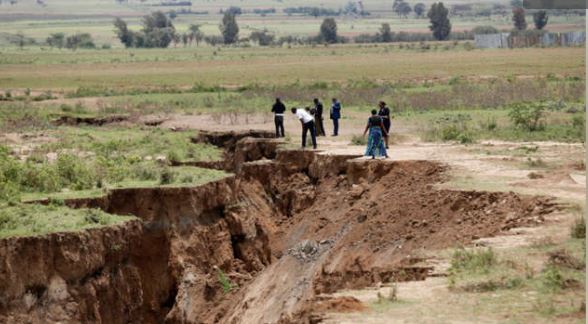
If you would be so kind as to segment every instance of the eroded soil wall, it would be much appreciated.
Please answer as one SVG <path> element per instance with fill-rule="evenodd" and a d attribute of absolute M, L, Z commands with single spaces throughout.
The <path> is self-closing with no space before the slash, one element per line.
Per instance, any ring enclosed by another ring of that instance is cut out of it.
<path fill-rule="evenodd" d="M 333 156 L 310 151 L 277 150 L 274 140 L 244 139 L 237 141 L 225 139 L 231 149 L 231 166 L 237 175 L 194 188 L 116 189 L 103 198 L 70 200 L 65 203 L 73 207 L 97 207 L 112 213 L 138 216 L 141 220 L 119 226 L 74 233 L 53 234 L 41 237 L 0 240 L 0 321 L 20 322 L 48 320 L 117 323 L 139 322 L 226 323 L 295 323 L 315 321 L 319 310 L 314 307 L 318 295 L 346 288 L 358 288 L 386 281 L 424 279 L 430 269 L 417 266 L 411 252 L 417 249 L 434 249 L 467 243 L 480 237 L 491 236 L 510 228 L 542 221 L 542 216 L 556 207 L 545 198 L 524 197 L 511 193 L 468 192 L 436 189 L 434 185 L 443 179 L 445 167 L 429 160 L 399 162 L 354 160 L 355 156 Z"/>

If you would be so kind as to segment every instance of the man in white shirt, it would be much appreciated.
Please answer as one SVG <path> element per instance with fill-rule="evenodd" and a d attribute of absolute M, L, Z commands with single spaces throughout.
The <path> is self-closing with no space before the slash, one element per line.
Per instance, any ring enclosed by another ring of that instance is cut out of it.
<path fill-rule="evenodd" d="M 313 148 L 315 149 L 317 148 L 315 128 L 315 124 L 314 119 L 311 114 L 304 109 L 300 109 L 292 108 L 291 110 L 293 114 L 295 114 L 300 121 L 302 125 L 302 147 L 305 148 L 306 146 L 306 141 L 307 131 L 310 131 Z"/>

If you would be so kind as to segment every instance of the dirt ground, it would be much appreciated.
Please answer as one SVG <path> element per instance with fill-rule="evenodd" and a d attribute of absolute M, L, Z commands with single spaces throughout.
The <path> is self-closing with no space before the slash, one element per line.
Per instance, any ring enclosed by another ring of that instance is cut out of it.
<path fill-rule="evenodd" d="M 562 203 L 584 207 L 586 194 L 585 155 L 585 145 L 550 142 L 532 143 L 518 143 L 495 141 L 487 141 L 466 146 L 453 144 L 423 143 L 408 134 L 403 142 L 393 145 L 390 150 L 391 160 L 396 161 L 423 160 L 440 162 L 448 166 L 449 181 L 442 184 L 440 188 L 510 192 L 551 197 Z M 429 253 L 428 265 L 436 275 L 423 280 L 398 283 L 399 298 L 405 302 L 380 311 L 361 311 L 349 312 L 345 304 L 359 302 L 364 305 L 378 301 L 378 295 L 388 295 L 390 287 L 372 288 L 353 290 L 347 290 L 321 295 L 333 301 L 323 310 L 330 315 L 322 319 L 328 323 L 389 323 L 393 317 L 395 323 L 483 322 L 498 323 L 507 320 L 504 314 L 480 311 L 477 300 L 450 293 L 445 275 L 449 260 L 434 253 Z M 487 238 L 483 236 L 472 238 L 476 244 L 506 251 L 531 245 L 538 241 L 547 240 L 554 242 L 564 242 L 569 236 L 569 228 L 578 216 L 568 211 L 561 211 L 547 215 L 531 227 L 519 224 L 497 236 Z M 362 117 L 355 115 L 353 119 L 342 122 L 341 137 L 319 137 L 319 149 L 332 154 L 362 154 L 364 148 L 350 145 L 350 137 L 363 131 Z M 170 127 L 227 129 L 259 128 L 272 131 L 273 125 L 262 120 L 256 123 L 236 126 L 228 125 L 212 125 L 202 115 L 178 121 L 173 119 L 163 125 Z M 541 169 L 528 165 L 528 156 L 518 154 L 519 148 L 537 147 L 536 154 L 531 158 L 544 160 L 546 166 Z M 299 129 L 298 122 L 292 118 L 286 118 L 286 128 L 288 136 L 292 137 L 292 145 L 296 146 Z M 405 135 L 410 129 L 411 125 L 393 125 L 394 131 Z M 340 309 L 332 305 L 342 298 Z M 571 318 L 561 322 L 575 322 L 578 318 Z M 327 130 L 331 129 L 329 121 L 325 121 Z M 539 265 L 541 260 L 531 260 Z"/>
<path fill-rule="evenodd" d="M 25 264 L 14 265 L 7 261 L 0 270 L 6 277 L 7 303 L 0 304 L 0 318 L 23 323 L 32 318 L 25 314 L 33 309 L 37 320 L 47 316 L 54 321 L 113 319 L 130 322 L 207 323 L 460 323 L 478 322 L 497 323 L 509 320 L 503 313 L 485 309 L 475 297 L 450 292 L 446 276 L 449 263 L 448 248 L 478 245 L 508 251 L 543 240 L 563 242 L 577 216 L 565 206 L 585 206 L 585 148 L 582 144 L 486 142 L 469 145 L 424 143 L 410 135 L 411 125 L 393 125 L 393 129 L 403 140 L 390 146 L 390 159 L 373 161 L 361 157 L 364 147 L 350 145 L 351 136 L 362 134 L 364 117 L 356 113 L 341 122 L 341 136 L 319 137 L 319 151 L 297 149 L 300 124 L 293 116 L 286 116 L 287 138 L 283 149 L 261 132 L 204 135 L 199 138 L 227 149 L 227 162 L 213 165 L 234 172 L 236 176 L 195 188 L 173 189 L 120 189 L 98 199 L 67 201 L 73 207 L 97 207 L 113 213 L 134 215 L 142 219 L 144 225 L 134 224 L 133 234 L 141 240 L 128 240 L 128 236 L 103 244 L 104 232 L 96 238 L 97 246 L 124 246 L 105 256 L 96 256 L 72 276 L 64 266 L 23 278 Z M 274 130 L 271 118 L 258 114 L 243 120 L 223 121 L 208 115 L 170 116 L 158 127 L 177 129 L 219 131 Z M 375 309 L 372 305 L 392 291 L 397 289 L 398 299 L 402 301 Z M 53 252 L 64 260 L 82 253 L 74 246 Z M 8 260 L 17 260 L 19 254 L 7 241 L 0 253 Z M 69 293 L 59 300 L 50 294 L 53 281 Z M 141 300 L 130 299 L 128 291 L 142 291 Z M 29 287 L 41 287 L 31 303 Z M 77 303 L 93 311 L 75 313 Z M 50 236 L 37 240 L 53 242 L 63 239 Z M 530 260 L 532 266 L 540 267 L 540 260 Z M 235 137 L 255 134 L 257 139 Z M 103 308 L 118 299 L 111 310 Z M 540 167 L 528 159 L 542 160 Z M 106 289 L 113 285 L 120 285 L 119 290 Z M 532 153 L 520 153 L 533 146 Z"/>

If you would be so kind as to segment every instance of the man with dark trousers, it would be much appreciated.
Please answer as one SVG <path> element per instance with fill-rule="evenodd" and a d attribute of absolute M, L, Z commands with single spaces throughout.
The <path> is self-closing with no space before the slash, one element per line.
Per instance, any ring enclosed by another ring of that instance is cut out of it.
<path fill-rule="evenodd" d="M 281 102 L 280 98 L 276 98 L 276 100 L 273 106 L 271 111 L 274 113 L 274 119 L 276 130 L 276 137 L 285 137 L 284 124 L 284 113 L 286 109 L 285 105 Z"/>
<path fill-rule="evenodd" d="M 322 114 L 323 116 L 323 104 L 319 101 L 318 97 L 313 100 L 315 108 L 315 111 L 314 118 L 315 116 L 316 134 L 318 136 L 324 136 L 326 135 L 324 130 L 323 119 Z"/>
<path fill-rule="evenodd" d="M 333 125 L 334 129 L 332 137 L 333 136 L 338 136 L 339 124 L 339 120 L 341 117 L 341 105 L 339 101 L 335 98 L 332 99 L 332 104 L 330 112 L 330 117 L 333 121 Z"/>
<path fill-rule="evenodd" d="M 316 149 L 317 147 L 315 128 L 315 124 L 314 119 L 311 114 L 304 109 L 300 108 L 301 109 L 292 108 L 291 111 L 300 120 L 302 127 L 302 148 L 306 148 L 306 136 L 308 131 L 310 131 L 313 148 Z"/>

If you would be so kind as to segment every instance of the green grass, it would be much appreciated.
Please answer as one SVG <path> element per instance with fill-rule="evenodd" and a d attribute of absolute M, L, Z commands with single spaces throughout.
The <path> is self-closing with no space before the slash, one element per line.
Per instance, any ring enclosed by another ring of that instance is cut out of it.
<path fill-rule="evenodd" d="M 419 125 L 421 138 L 426 141 L 456 141 L 464 143 L 481 140 L 492 139 L 511 141 L 546 141 L 585 142 L 585 127 L 583 123 L 576 124 L 576 120 L 584 120 L 586 114 L 582 112 L 570 113 L 555 111 L 546 112 L 545 127 L 539 130 L 531 131 L 520 127 L 516 127 L 508 117 L 509 109 L 485 110 L 476 109 L 472 110 L 437 111 L 425 112 L 420 115 L 411 115 L 413 120 Z M 494 126 L 490 129 L 486 123 L 488 119 L 493 120 Z"/>
<path fill-rule="evenodd" d="M 505 50 L 431 50 L 424 52 L 408 49 L 400 49 L 398 44 L 363 45 L 350 44 L 330 46 L 283 48 L 201 48 L 83 50 L 72 53 L 57 50 L 43 51 L 38 49 L 14 50 L 4 50 L 0 56 L 0 89 L 21 88 L 63 90 L 74 90 L 79 87 L 102 87 L 107 86 L 114 88 L 158 86 L 180 86 L 189 87 L 197 83 L 235 87 L 255 83 L 267 85 L 287 85 L 297 80 L 305 84 L 316 82 L 319 74 L 321 82 L 344 82 L 354 76 L 385 81 L 449 79 L 455 76 L 473 76 L 546 75 L 552 73 L 582 77 L 584 65 L 583 58 L 584 48 L 537 48 Z M 35 69 L 26 68 L 35 63 Z M 443 62 L 443 68 L 439 67 L 438 62 Z M 42 76 L 52 75 L 50 80 Z"/>
<path fill-rule="evenodd" d="M 106 158 L 124 157 L 131 160 L 143 160 L 150 157 L 154 159 L 158 156 L 171 157 L 175 160 L 184 162 L 193 161 L 214 161 L 221 158 L 221 150 L 211 145 L 203 144 L 193 144 L 190 139 L 197 132 L 176 132 L 164 129 L 132 127 L 101 127 L 79 126 L 77 127 L 61 127 L 50 133 L 57 141 L 39 146 L 35 149 L 34 154 L 45 154 L 49 152 L 57 152 L 65 150 L 73 150 L 79 152 L 91 152 Z"/>
<path fill-rule="evenodd" d="M 452 256 L 448 279 L 450 288 L 456 293 L 467 293 L 472 294 L 468 297 L 484 305 L 482 313 L 495 312 L 504 312 L 506 308 L 517 306 L 518 312 L 527 313 L 531 316 L 537 315 L 542 318 L 556 318 L 563 315 L 575 314 L 579 311 L 585 284 L 585 240 L 573 238 L 561 243 L 536 244 L 531 246 L 512 249 L 498 253 L 490 249 L 456 250 Z M 543 259 L 540 271 L 532 267 L 527 262 L 537 258 Z M 523 293 L 528 300 L 519 300 Z"/>
<path fill-rule="evenodd" d="M 21 196 L 22 201 L 35 201 L 45 199 L 59 199 L 91 198 L 103 196 L 109 189 L 134 188 L 145 188 L 166 187 L 170 188 L 177 187 L 192 187 L 204 184 L 208 182 L 215 181 L 230 175 L 223 171 L 193 167 L 175 167 L 171 168 L 167 167 L 172 174 L 171 181 L 162 183 L 160 173 L 153 180 L 147 180 L 127 179 L 112 183 L 105 183 L 102 188 L 93 188 L 81 190 L 64 190 L 60 192 L 49 192 L 51 193 L 35 192 L 23 193 Z"/>
<path fill-rule="evenodd" d="M 0 208 L 0 238 L 28 236 L 35 236 L 58 232 L 62 232 L 77 231 L 104 226 L 119 224 L 136 218 L 132 217 L 122 216 L 108 214 L 98 209 L 71 209 L 66 207 L 53 205 L 20 204 L 15 206 Z"/>

